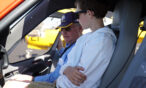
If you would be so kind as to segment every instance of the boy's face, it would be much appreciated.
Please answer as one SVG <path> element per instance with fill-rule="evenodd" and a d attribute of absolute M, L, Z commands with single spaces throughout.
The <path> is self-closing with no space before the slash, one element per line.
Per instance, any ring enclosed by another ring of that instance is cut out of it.
<path fill-rule="evenodd" d="M 78 17 L 79 16 L 78 20 L 81 25 L 83 29 L 85 29 L 89 28 L 89 21 L 88 17 L 89 19 L 87 12 L 86 13 L 84 12 L 82 13 L 78 13 Z M 77 12 L 80 11 L 82 11 L 80 8 L 78 4 L 77 5 Z"/>

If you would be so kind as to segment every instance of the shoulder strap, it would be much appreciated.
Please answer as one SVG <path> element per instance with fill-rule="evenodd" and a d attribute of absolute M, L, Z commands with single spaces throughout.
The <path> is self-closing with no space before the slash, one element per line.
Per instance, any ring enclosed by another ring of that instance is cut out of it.
<path fill-rule="evenodd" d="M 67 47 L 66 47 L 60 56 L 61 58 L 63 54 L 72 46 L 75 42 L 71 44 Z"/>

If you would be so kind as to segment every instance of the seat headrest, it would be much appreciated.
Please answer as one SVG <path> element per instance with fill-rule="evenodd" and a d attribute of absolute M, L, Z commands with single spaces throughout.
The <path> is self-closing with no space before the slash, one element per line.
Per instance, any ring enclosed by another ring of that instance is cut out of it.
<path fill-rule="evenodd" d="M 119 26 L 116 26 L 112 24 L 106 26 L 108 27 L 113 30 L 113 31 L 115 34 L 118 40 L 119 36 Z"/>

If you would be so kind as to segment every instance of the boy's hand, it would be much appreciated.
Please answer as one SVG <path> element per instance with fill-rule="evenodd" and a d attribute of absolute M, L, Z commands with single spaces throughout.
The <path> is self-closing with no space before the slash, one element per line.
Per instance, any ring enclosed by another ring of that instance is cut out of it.
<path fill-rule="evenodd" d="M 79 66 L 74 67 L 68 66 L 64 71 L 64 73 L 73 84 L 77 86 L 81 86 L 79 85 L 84 82 L 86 79 L 86 75 L 85 75 L 80 71 L 84 71 L 84 68 Z"/>

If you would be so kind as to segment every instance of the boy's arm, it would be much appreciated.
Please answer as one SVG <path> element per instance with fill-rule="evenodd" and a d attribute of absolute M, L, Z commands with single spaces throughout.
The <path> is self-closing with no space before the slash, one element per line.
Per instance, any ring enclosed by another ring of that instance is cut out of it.
<path fill-rule="evenodd" d="M 68 78 L 74 85 L 79 86 L 80 86 L 80 84 L 84 82 L 86 79 L 86 75 L 85 75 L 80 71 L 84 71 L 84 68 L 79 66 L 74 67 L 68 66 L 64 71 L 64 76 L 65 74 Z"/>

